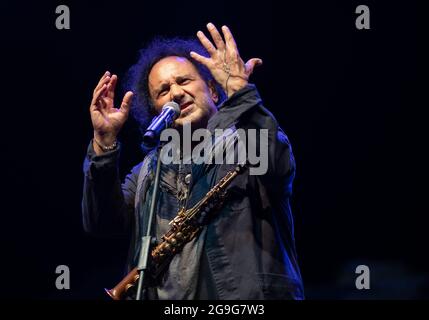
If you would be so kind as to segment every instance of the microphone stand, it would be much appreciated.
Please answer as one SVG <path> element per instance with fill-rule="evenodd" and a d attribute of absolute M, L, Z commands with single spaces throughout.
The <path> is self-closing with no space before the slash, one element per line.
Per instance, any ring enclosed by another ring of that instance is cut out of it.
<path fill-rule="evenodd" d="M 157 201 L 159 185 L 161 162 L 161 144 L 157 151 L 157 161 L 154 184 L 149 214 L 148 222 L 146 230 L 146 234 L 142 238 L 142 244 L 139 258 L 137 267 L 139 275 L 138 283 L 137 287 L 136 300 L 144 300 L 143 287 L 146 273 L 150 264 L 150 258 L 151 246 L 156 242 L 156 238 L 151 235 L 152 228 L 153 222 L 155 218 L 155 210 Z"/>

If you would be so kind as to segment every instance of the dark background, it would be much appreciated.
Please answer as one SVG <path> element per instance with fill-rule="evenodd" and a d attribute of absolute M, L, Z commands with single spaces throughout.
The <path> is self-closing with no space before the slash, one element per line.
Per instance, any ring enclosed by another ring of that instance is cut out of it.
<path fill-rule="evenodd" d="M 429 297 L 428 217 L 425 150 L 427 146 L 424 111 L 428 104 L 423 103 L 418 73 L 417 7 L 410 1 L 377 3 L 349 1 L 286 1 L 280 4 L 265 0 L 254 3 L 229 1 L 164 1 L 66 2 L 1 4 L 1 128 L 2 172 L 0 294 L 4 298 L 69 299 L 106 299 L 102 288 L 114 286 L 121 277 L 127 249 L 126 241 L 118 239 L 98 239 L 84 234 L 81 223 L 82 164 L 92 132 L 88 109 L 93 89 L 102 73 L 107 70 L 122 76 L 136 60 L 138 49 L 154 35 L 193 36 L 209 22 L 230 26 L 244 60 L 258 56 L 265 61 L 252 77 L 266 105 L 275 115 L 292 142 L 297 165 L 293 202 L 297 246 L 307 297 L 313 299 L 408 299 Z M 121 160 L 122 175 L 141 160 L 137 124 L 130 118 L 121 134 L 123 149 Z M 371 273 L 371 289 L 359 291 L 355 287 L 355 268 L 361 264 L 369 266 Z M 68 5 L 71 13 L 71 30 L 55 29 L 55 8 L 62 4 Z M 371 30 L 357 30 L 355 7 L 360 4 L 368 4 L 371 14 Z M 57 265 L 67 265 L 70 269 L 70 290 L 58 291 L 55 286 Z M 124 93 L 118 92 L 118 103 Z"/>

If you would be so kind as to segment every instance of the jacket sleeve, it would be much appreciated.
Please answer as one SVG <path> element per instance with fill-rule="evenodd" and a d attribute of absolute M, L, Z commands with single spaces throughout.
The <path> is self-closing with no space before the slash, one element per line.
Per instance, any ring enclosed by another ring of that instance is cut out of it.
<path fill-rule="evenodd" d="M 134 218 L 134 201 L 139 171 L 141 165 L 134 167 L 131 173 L 127 175 L 123 184 L 121 184 L 118 166 L 118 161 L 120 150 L 120 146 L 115 150 L 97 156 L 90 141 L 83 167 L 84 175 L 84 180 L 82 204 L 82 210 L 83 226 L 85 231 L 93 235 L 102 236 L 128 236 Z"/>
<path fill-rule="evenodd" d="M 268 129 L 268 141 L 267 152 L 261 144 L 257 133 L 257 138 L 254 142 L 258 153 L 265 152 L 268 154 L 265 160 L 262 156 L 261 161 L 267 161 L 267 172 L 260 177 L 264 180 L 272 178 L 293 178 L 295 167 L 295 163 L 290 143 L 286 135 L 279 126 L 277 121 L 271 112 L 264 107 L 262 101 L 254 84 L 248 84 L 246 87 L 238 91 L 221 105 L 218 112 L 210 119 L 208 127 L 211 131 L 218 128 L 225 129 L 234 126 L 238 129 L 241 128 L 245 130 L 253 129 L 257 132 L 261 129 Z"/>

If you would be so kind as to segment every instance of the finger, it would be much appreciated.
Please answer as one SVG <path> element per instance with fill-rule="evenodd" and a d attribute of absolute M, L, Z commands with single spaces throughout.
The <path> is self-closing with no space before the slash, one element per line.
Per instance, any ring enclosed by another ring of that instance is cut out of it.
<path fill-rule="evenodd" d="M 208 23 L 207 26 L 207 28 L 209 31 L 218 50 L 224 50 L 225 48 L 225 44 L 220 34 L 217 29 L 212 23 Z"/>
<path fill-rule="evenodd" d="M 110 76 L 110 73 L 107 69 L 106 71 L 102 77 L 102 78 L 108 76 Z"/>
<path fill-rule="evenodd" d="M 110 72 L 108 71 L 106 71 L 101 77 L 99 80 L 98 84 L 97 85 L 98 87 L 100 83 L 108 76 L 110 76 Z"/>
<path fill-rule="evenodd" d="M 133 96 L 134 95 L 132 91 L 128 91 L 124 96 L 124 97 L 119 110 L 126 115 L 128 115 L 130 108 L 131 103 Z"/>
<path fill-rule="evenodd" d="M 211 56 L 212 56 L 216 53 L 216 49 L 211 42 L 205 35 L 202 31 L 198 31 L 197 34 L 197 36 L 202 44 Z"/>
<path fill-rule="evenodd" d="M 106 71 L 102 76 L 99 81 L 100 83 L 106 76 L 110 76 L 110 72 L 108 71 Z"/>
<path fill-rule="evenodd" d="M 230 30 L 227 26 L 223 26 L 222 29 L 223 34 L 225 39 L 226 45 L 229 48 L 236 52 L 238 52 L 237 46 L 235 41 Z"/>
<path fill-rule="evenodd" d="M 210 58 L 205 57 L 196 53 L 193 51 L 191 51 L 190 54 L 193 59 L 202 64 L 206 66 L 207 67 L 209 67 Z"/>
<path fill-rule="evenodd" d="M 101 88 L 104 84 L 108 84 L 108 83 L 110 80 L 110 72 L 109 75 L 104 75 L 106 76 L 102 77 L 94 90 L 94 95 L 95 93 L 95 92 Z"/>
<path fill-rule="evenodd" d="M 100 99 L 102 95 L 107 89 L 107 85 L 105 83 L 103 86 L 96 91 L 94 93 L 93 98 L 91 104 L 92 105 L 97 105 L 97 103 Z"/>
<path fill-rule="evenodd" d="M 103 86 L 96 91 L 92 97 L 91 106 L 91 107 L 94 106 L 97 108 L 102 107 L 99 103 L 101 100 L 103 93 L 107 90 L 107 86 L 105 83 Z"/>
<path fill-rule="evenodd" d="M 263 63 L 261 59 L 257 58 L 253 58 L 246 62 L 245 67 L 248 74 L 248 75 L 252 74 L 255 67 L 261 65 Z"/>
<path fill-rule="evenodd" d="M 108 96 L 108 94 L 111 89 L 111 84 L 110 81 L 107 85 L 106 91 L 105 89 L 103 93 L 101 96 L 101 98 L 107 98 Z"/>
<path fill-rule="evenodd" d="M 108 90 L 105 92 L 107 93 L 106 96 L 112 99 L 114 99 L 114 93 L 116 86 L 118 78 L 116 75 L 112 75 L 110 82 L 108 86 Z"/>

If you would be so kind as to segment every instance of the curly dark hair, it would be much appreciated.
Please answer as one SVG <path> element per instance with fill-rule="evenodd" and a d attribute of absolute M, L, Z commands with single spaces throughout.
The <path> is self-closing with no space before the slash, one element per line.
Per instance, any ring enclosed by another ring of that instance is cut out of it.
<path fill-rule="evenodd" d="M 127 72 L 125 80 L 125 88 L 134 92 L 131 108 L 131 112 L 138 123 L 142 132 L 146 129 L 152 119 L 156 114 L 149 92 L 148 81 L 149 74 L 153 66 L 161 59 L 171 56 L 177 56 L 185 58 L 194 65 L 201 76 L 208 85 L 212 79 L 219 98 L 218 105 L 224 100 L 226 96 L 221 86 L 216 82 L 208 69 L 203 65 L 191 58 L 190 50 L 206 57 L 209 56 L 206 50 L 198 41 L 188 38 L 170 38 L 156 37 L 149 44 L 139 51 L 139 59 Z"/>

